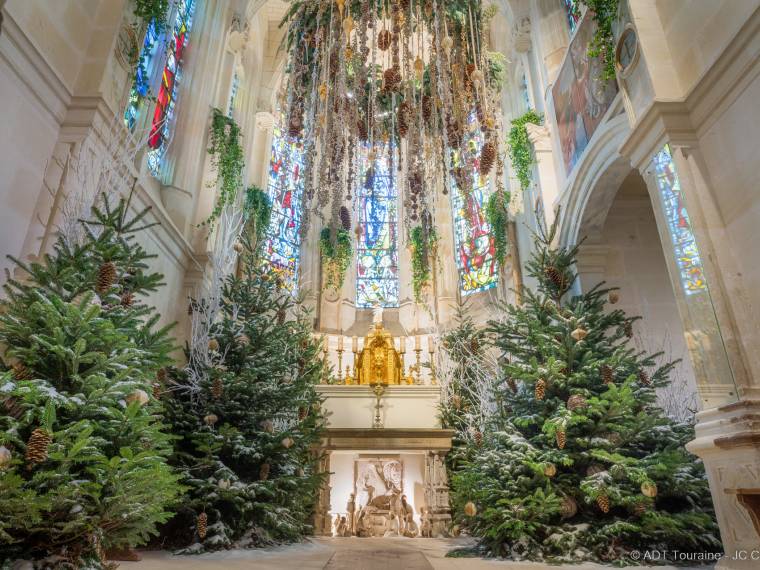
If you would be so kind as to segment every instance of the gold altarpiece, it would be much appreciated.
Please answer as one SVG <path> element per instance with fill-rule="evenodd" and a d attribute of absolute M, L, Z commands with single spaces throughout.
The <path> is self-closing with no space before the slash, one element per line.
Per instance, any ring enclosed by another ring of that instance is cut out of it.
<path fill-rule="evenodd" d="M 402 360 L 398 352 L 395 348 L 393 338 L 389 332 L 384 328 L 382 323 L 375 323 L 372 329 L 365 338 L 364 347 L 357 356 L 355 365 L 354 378 L 347 378 L 348 383 L 355 383 L 361 385 L 373 385 L 377 384 L 390 385 L 408 384 L 413 382 L 412 377 L 405 377 Z"/>

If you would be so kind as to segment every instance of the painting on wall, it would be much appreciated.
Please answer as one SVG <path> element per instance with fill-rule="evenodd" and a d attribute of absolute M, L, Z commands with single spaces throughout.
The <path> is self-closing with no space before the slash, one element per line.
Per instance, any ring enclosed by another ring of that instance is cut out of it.
<path fill-rule="evenodd" d="M 616 80 L 601 80 L 602 66 L 600 59 L 588 56 L 588 47 L 597 25 L 589 16 L 583 18 L 571 42 L 568 52 L 552 89 L 556 120 L 565 170 L 569 175 L 591 139 L 616 95 L 618 90 Z"/>

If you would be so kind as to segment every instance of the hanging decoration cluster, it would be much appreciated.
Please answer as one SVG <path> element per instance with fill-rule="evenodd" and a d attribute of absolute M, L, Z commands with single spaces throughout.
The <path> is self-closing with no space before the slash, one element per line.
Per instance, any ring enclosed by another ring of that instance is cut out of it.
<path fill-rule="evenodd" d="M 500 118 L 496 109 L 504 73 L 502 58 L 486 50 L 488 22 L 496 8 L 485 8 L 481 0 L 294 0 L 282 24 L 287 26 L 288 81 L 280 102 L 288 135 L 305 141 L 303 232 L 307 231 L 309 212 L 315 212 L 329 228 L 347 227 L 346 216 L 357 183 L 371 190 L 378 160 L 387 160 L 402 198 L 404 224 L 409 236 L 415 226 L 429 234 L 435 226 L 433 187 L 448 193 L 454 183 L 465 196 L 472 191 L 473 174 L 452 167 L 452 157 L 458 153 L 458 164 L 478 164 L 481 178 L 496 173 L 497 192 L 502 192 L 503 159 L 499 146 Z M 468 143 L 468 129 L 480 128 L 484 142 L 480 150 Z"/>

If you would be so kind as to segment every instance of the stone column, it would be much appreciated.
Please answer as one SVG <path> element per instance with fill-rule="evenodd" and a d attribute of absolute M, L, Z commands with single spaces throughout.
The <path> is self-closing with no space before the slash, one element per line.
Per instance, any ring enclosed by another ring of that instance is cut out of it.
<path fill-rule="evenodd" d="M 425 458 L 424 488 L 426 505 L 430 510 L 433 538 L 449 538 L 452 520 L 449 498 L 449 488 L 445 462 L 445 451 L 426 451 Z"/>
<path fill-rule="evenodd" d="M 330 452 L 325 452 L 319 463 L 319 472 L 326 474 L 325 478 L 318 494 L 318 499 L 314 516 L 314 534 L 317 536 L 332 536 L 332 522 L 330 514 L 331 500 L 331 488 L 329 480 L 330 468 Z"/>
<path fill-rule="evenodd" d="M 760 550 L 760 402 L 758 384 L 752 376 L 748 354 L 756 350 L 756 346 L 747 346 L 738 323 L 753 311 L 742 299 L 726 294 L 737 272 L 731 270 L 731 256 L 724 250 L 731 245 L 723 236 L 724 228 L 715 203 L 715 189 L 699 167 L 699 140 L 691 125 L 688 108 L 682 103 L 654 102 L 620 150 L 643 174 L 649 191 L 704 411 L 697 414 L 696 438 L 686 447 L 704 460 L 726 555 L 717 565 L 720 569 L 747 570 L 758 566 L 751 552 Z M 699 256 L 685 275 L 671 234 L 685 225 L 692 232 L 687 237 Z M 667 168 L 657 168 L 653 158 L 659 154 Z M 670 155 L 663 154 L 666 143 Z M 723 255 L 716 254 L 723 247 Z"/>

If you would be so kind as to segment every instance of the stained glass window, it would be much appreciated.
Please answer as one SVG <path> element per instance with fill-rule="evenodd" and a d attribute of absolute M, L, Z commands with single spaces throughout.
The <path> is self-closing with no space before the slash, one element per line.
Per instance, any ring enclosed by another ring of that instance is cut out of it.
<path fill-rule="evenodd" d="M 182 61 L 192 23 L 195 0 L 176 0 L 170 38 L 167 43 L 166 57 L 148 141 L 148 166 L 154 175 L 158 174 L 160 163 L 166 151 L 172 128 L 178 92 L 178 85 L 181 79 L 181 71 Z"/>
<path fill-rule="evenodd" d="M 134 131 L 142 104 L 150 94 L 150 79 L 153 74 L 156 63 L 156 55 L 159 50 L 160 35 L 156 29 L 155 21 L 151 21 L 147 28 L 140 55 L 137 65 L 128 103 L 124 117 L 125 123 L 130 131 Z"/>
<path fill-rule="evenodd" d="M 491 192 L 491 184 L 487 178 L 482 178 L 479 173 L 479 156 L 484 140 L 473 113 L 470 117 L 466 136 L 470 164 L 464 164 L 463 159 L 459 152 L 454 153 L 453 168 L 464 167 L 469 171 L 473 186 L 467 192 L 463 192 L 453 179 L 451 197 L 454 216 L 454 233 L 457 263 L 460 280 L 460 290 L 466 295 L 490 289 L 498 284 L 498 270 L 495 255 L 495 245 L 490 228 L 485 216 L 485 204 Z"/>
<path fill-rule="evenodd" d="M 565 7 L 567 18 L 571 34 L 575 29 L 581 16 L 580 8 L 578 0 L 563 0 Z"/>
<path fill-rule="evenodd" d="M 384 152 L 379 152 L 373 167 L 364 161 L 357 191 L 358 209 L 358 221 L 361 233 L 357 250 L 357 306 L 364 308 L 377 306 L 388 307 L 397 307 L 399 300 L 399 289 L 397 231 L 398 196 L 394 178 L 390 172 L 387 158 L 390 147 Z"/>
<path fill-rule="evenodd" d="M 678 267 L 681 284 L 687 296 L 708 290 L 697 244 L 691 226 L 690 220 L 669 146 L 665 145 L 653 160 L 656 179 L 663 211 Z"/>
<path fill-rule="evenodd" d="M 229 101 L 228 103 L 227 116 L 232 118 L 234 110 L 237 96 L 239 88 L 239 76 L 237 72 L 234 72 L 231 84 Z"/>
<path fill-rule="evenodd" d="M 264 246 L 265 256 L 269 263 L 282 275 L 285 282 L 290 289 L 296 291 L 301 238 L 300 234 L 301 204 L 304 186 L 301 174 L 303 167 L 303 143 L 290 138 L 278 125 L 274 127 L 267 191 L 272 205 L 272 216 L 267 238 Z"/>

